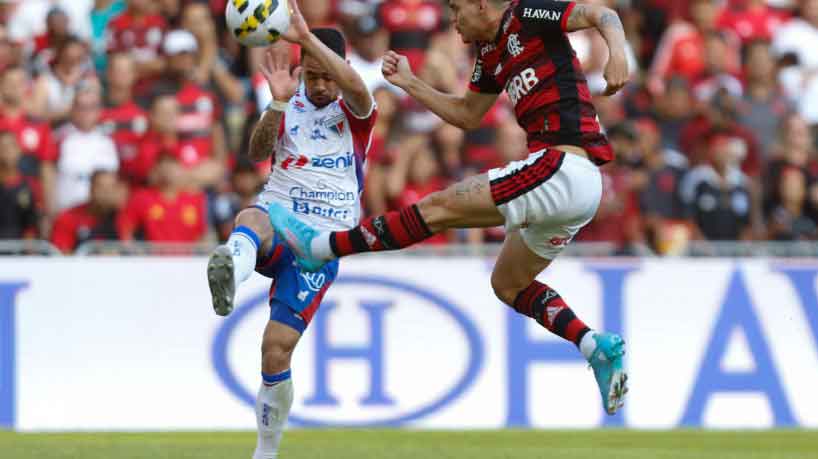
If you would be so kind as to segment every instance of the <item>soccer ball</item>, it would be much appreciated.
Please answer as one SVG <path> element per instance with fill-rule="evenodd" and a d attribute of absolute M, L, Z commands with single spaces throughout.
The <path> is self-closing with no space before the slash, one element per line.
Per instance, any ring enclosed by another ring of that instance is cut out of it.
<path fill-rule="evenodd" d="M 281 33 L 287 32 L 290 22 L 290 15 L 288 0 L 228 0 L 225 14 L 227 26 L 232 35 L 242 44 L 246 46 L 257 47 L 267 46 L 277 41 Z"/>

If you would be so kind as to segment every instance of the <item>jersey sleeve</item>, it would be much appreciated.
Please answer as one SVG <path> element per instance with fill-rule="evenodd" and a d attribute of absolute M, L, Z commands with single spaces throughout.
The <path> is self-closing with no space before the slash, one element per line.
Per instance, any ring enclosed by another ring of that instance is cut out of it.
<path fill-rule="evenodd" d="M 514 14 L 521 23 L 524 30 L 533 30 L 539 33 L 543 37 L 563 36 L 566 33 L 567 21 L 572 11 L 575 6 L 575 2 L 571 1 L 539 0 L 520 0 Z"/>
<path fill-rule="evenodd" d="M 51 236 L 51 240 L 52 244 L 65 254 L 73 252 L 76 241 L 72 219 L 69 211 L 65 211 L 57 217 L 54 223 Z"/>
<path fill-rule="evenodd" d="M 486 71 L 484 62 L 481 58 L 477 58 L 472 74 L 469 85 L 469 90 L 480 93 L 498 94 L 502 93 L 502 89 L 490 72 Z"/>
<path fill-rule="evenodd" d="M 377 107 L 373 100 L 370 113 L 363 117 L 360 117 L 352 112 L 346 104 L 343 98 L 339 104 L 344 113 L 349 124 L 349 128 L 352 135 L 356 155 L 365 159 L 368 153 L 373 131 L 377 117 Z"/>

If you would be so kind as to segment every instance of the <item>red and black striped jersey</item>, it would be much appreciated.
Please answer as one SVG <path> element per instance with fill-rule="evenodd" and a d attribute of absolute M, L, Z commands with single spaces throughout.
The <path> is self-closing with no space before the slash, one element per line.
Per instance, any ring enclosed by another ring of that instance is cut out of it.
<path fill-rule="evenodd" d="M 601 165 L 613 160 L 613 150 L 601 129 L 584 73 L 566 34 L 566 24 L 575 2 L 548 0 L 514 0 L 505 13 L 494 41 L 477 43 L 477 58 L 469 87 L 474 92 L 498 94 L 505 89 L 513 105 L 517 121 L 527 133 L 528 147 L 531 152 L 558 145 L 574 145 L 584 148 L 596 164 Z"/>

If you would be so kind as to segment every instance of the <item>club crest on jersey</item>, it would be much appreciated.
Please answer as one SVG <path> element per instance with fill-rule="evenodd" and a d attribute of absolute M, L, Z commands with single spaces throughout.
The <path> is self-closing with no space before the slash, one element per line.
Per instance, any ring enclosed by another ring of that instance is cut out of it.
<path fill-rule="evenodd" d="M 525 50 L 520 41 L 517 33 L 509 35 L 507 44 L 508 52 L 514 57 L 518 56 Z"/>
<path fill-rule="evenodd" d="M 338 114 L 327 119 L 324 123 L 325 127 L 339 136 L 343 136 L 345 127 L 345 116 L 342 114 Z"/>
<path fill-rule="evenodd" d="M 543 19 L 553 21 L 560 21 L 562 14 L 561 12 L 542 9 L 528 8 L 524 8 L 522 16 L 523 18 L 538 19 Z"/>

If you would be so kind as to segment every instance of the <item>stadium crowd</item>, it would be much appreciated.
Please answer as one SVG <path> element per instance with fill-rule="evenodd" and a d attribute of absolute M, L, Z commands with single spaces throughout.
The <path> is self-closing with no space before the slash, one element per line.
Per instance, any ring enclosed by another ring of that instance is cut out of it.
<path fill-rule="evenodd" d="M 240 47 L 223 25 L 226 0 L 0 0 L 0 239 L 47 239 L 67 254 L 87 240 L 143 240 L 161 242 L 221 241 L 229 235 L 235 213 L 252 203 L 272 164 L 253 164 L 245 156 L 250 131 L 271 96 L 257 69 L 263 50 Z M 621 14 L 631 48 L 632 83 L 615 98 L 595 97 L 595 105 L 618 154 L 615 162 L 603 167 L 605 193 L 596 220 L 579 234 L 578 241 L 612 241 L 624 254 L 678 254 L 689 240 L 818 240 L 818 0 L 616 0 L 605 2 Z M 378 102 L 379 116 L 369 155 L 364 207 L 369 214 L 400 208 L 455 180 L 527 156 L 524 134 L 514 120 L 504 96 L 475 131 L 464 132 L 439 120 L 385 81 L 380 72 L 380 56 L 390 48 L 407 55 L 415 73 L 444 91 L 463 91 L 472 71 L 474 50 L 462 43 L 450 22 L 446 5 L 436 0 L 310 0 L 299 3 L 310 26 L 337 26 L 347 34 L 350 62 L 364 77 Z M 593 92 L 604 90 L 605 43 L 595 31 L 570 35 Z M 502 228 L 439 235 L 429 243 L 479 243 L 502 240 Z"/>

